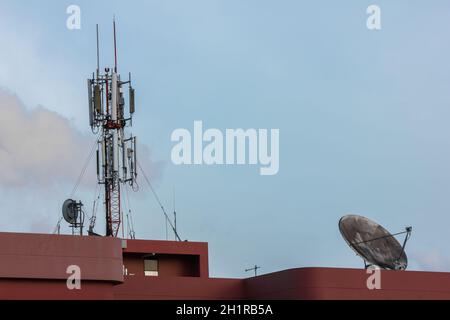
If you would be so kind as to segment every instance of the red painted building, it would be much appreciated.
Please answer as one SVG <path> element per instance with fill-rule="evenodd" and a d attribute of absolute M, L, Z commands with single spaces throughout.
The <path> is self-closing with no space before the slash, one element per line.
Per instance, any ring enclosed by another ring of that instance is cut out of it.
<path fill-rule="evenodd" d="M 405 271 L 381 271 L 381 290 L 369 290 L 366 285 L 369 276 L 364 269 L 308 268 L 291 269 L 246 279 L 232 279 L 210 278 L 208 271 L 208 243 L 141 240 L 124 240 L 108 237 L 85 237 L 75 236 L 7 233 L 0 233 L 0 299 L 214 299 L 413 299 L 450 299 L 450 273 Z M 69 290 L 67 286 L 68 273 L 67 268 L 74 265 L 79 266 L 81 273 L 81 290 Z"/>

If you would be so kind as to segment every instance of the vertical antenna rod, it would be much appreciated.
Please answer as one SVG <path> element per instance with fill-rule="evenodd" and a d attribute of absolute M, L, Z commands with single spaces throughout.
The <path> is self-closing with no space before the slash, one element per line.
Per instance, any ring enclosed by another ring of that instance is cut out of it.
<path fill-rule="evenodd" d="M 177 215 L 175 205 L 175 187 L 173 190 L 173 208 L 174 220 L 175 236 L 175 240 L 177 240 Z"/>
<path fill-rule="evenodd" d="M 96 31 L 97 45 L 97 79 L 99 76 L 99 64 L 100 66 L 99 59 L 99 27 L 97 23 L 96 27 Z"/>
<path fill-rule="evenodd" d="M 261 268 L 260 266 L 256 265 L 252 268 L 246 269 L 245 268 L 245 272 L 254 271 L 255 278 L 257 275 L 257 270 Z"/>
<path fill-rule="evenodd" d="M 115 73 L 117 73 L 117 49 L 116 34 L 116 30 L 115 15 L 113 18 L 113 24 L 114 40 L 114 51 L 115 67 Z"/>

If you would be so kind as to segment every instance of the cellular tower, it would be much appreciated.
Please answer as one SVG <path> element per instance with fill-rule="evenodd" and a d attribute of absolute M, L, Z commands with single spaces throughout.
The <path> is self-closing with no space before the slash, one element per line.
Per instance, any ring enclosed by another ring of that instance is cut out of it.
<path fill-rule="evenodd" d="M 125 191 L 126 199 L 125 208 L 128 204 L 127 219 L 127 236 L 133 240 L 135 236 L 128 194 L 128 187 L 135 191 L 139 189 L 137 182 L 137 170 L 141 170 L 143 178 L 159 205 L 166 220 L 166 230 L 169 225 L 174 233 L 176 240 L 181 241 L 176 226 L 176 213 L 174 208 L 175 223 L 172 222 L 143 169 L 137 161 L 137 138 L 125 130 L 132 127 L 135 110 L 135 91 L 131 83 L 131 73 L 128 73 L 128 78 L 124 81 L 118 71 L 116 23 L 114 18 L 113 23 L 114 47 L 114 68 L 107 67 L 100 71 L 99 32 L 98 24 L 96 28 L 97 46 L 97 67 L 91 78 L 87 79 L 89 116 L 89 124 L 92 131 L 97 137 L 90 154 L 69 199 L 64 202 L 62 208 L 62 217 L 56 226 L 55 233 L 59 233 L 62 219 L 68 222 L 72 229 L 72 234 L 78 233 L 83 236 L 85 216 L 82 202 L 71 199 L 74 195 L 90 161 L 96 151 L 96 169 L 98 185 L 96 191 L 97 199 L 94 203 L 88 231 L 89 235 L 99 236 L 94 230 L 97 217 L 97 208 L 102 194 L 105 216 L 105 236 L 118 237 L 122 231 L 121 235 L 124 239 L 124 217 L 121 202 L 124 198 L 121 191 Z"/>
<path fill-rule="evenodd" d="M 96 29 L 97 35 L 97 67 L 96 72 L 92 74 L 92 78 L 87 80 L 89 113 L 89 122 L 93 133 L 98 135 L 96 158 L 96 167 L 98 183 L 104 190 L 104 202 L 106 225 L 106 236 L 117 237 L 121 228 L 123 233 L 123 213 L 121 207 L 121 187 L 128 183 L 135 190 L 137 176 L 136 137 L 126 133 L 126 128 L 132 126 L 132 121 L 135 110 L 135 92 L 131 84 L 131 73 L 128 74 L 128 78 L 125 82 L 118 73 L 117 56 L 116 23 L 114 19 L 113 23 L 114 41 L 114 67 L 100 70 L 98 24 Z M 92 216 L 89 230 L 92 234 L 95 223 L 95 215 Z M 128 100 L 124 91 L 128 91 Z"/>

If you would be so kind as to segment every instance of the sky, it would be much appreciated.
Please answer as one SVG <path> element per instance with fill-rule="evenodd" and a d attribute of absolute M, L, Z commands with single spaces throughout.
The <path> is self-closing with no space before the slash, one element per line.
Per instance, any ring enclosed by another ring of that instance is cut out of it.
<path fill-rule="evenodd" d="M 184 240 L 209 242 L 210 274 L 215 277 L 247 277 L 245 269 L 258 264 L 262 273 L 307 266 L 360 268 L 364 263 L 347 247 L 338 230 L 339 218 L 348 213 L 360 214 L 375 220 L 394 233 L 414 227 L 407 248 L 410 270 L 450 271 L 449 241 L 450 209 L 450 61 L 450 3 L 446 1 L 347 1 L 193 0 L 99 1 L 1 0 L 0 5 L 0 111 L 0 204 L 2 208 L 1 232 L 52 232 L 60 216 L 61 203 L 69 197 L 95 137 L 91 134 L 88 122 L 86 80 L 96 69 L 95 24 L 100 24 L 101 67 L 113 66 L 112 17 L 117 19 L 119 71 L 125 74 L 132 71 L 138 104 L 132 133 L 138 136 L 141 153 L 156 190 L 165 207 L 171 212 L 175 189 L 179 233 Z M 203 121 L 205 129 L 259 128 L 280 130 L 280 171 L 274 176 L 260 176 L 258 165 L 176 166 L 171 162 L 172 132 L 180 127 L 192 131 L 195 120 Z M 141 190 L 130 198 L 137 239 L 166 239 L 165 221 L 158 204 L 142 183 Z M 95 198 L 95 170 L 91 166 L 75 196 L 85 202 L 88 214 Z M 77 4 L 81 10 L 81 30 L 71 30 L 66 27 L 66 8 Z M 369 30 L 366 25 L 368 5 L 377 4 L 381 10 L 381 30 Z"/>

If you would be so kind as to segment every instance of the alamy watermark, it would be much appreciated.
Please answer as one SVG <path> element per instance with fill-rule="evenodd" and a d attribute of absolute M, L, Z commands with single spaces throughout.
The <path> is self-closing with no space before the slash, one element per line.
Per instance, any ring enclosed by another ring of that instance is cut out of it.
<path fill-rule="evenodd" d="M 209 165 L 260 165 L 260 175 L 276 175 L 279 171 L 279 129 L 226 129 L 224 134 L 220 129 L 211 128 L 203 131 L 203 121 L 194 121 L 193 135 L 188 129 L 180 128 L 173 131 L 171 137 L 171 142 L 177 142 L 173 147 L 171 153 L 171 160 L 176 165 L 200 165 L 204 164 Z"/>
<path fill-rule="evenodd" d="M 79 266 L 75 265 L 71 265 L 67 267 L 66 272 L 69 276 L 67 279 L 66 284 L 68 289 L 71 290 L 81 290 L 81 270 Z"/>
<path fill-rule="evenodd" d="M 72 30 L 77 30 L 81 29 L 81 10 L 79 6 L 77 5 L 71 5 L 67 7 L 66 12 L 69 15 L 66 21 L 66 25 L 67 29 Z"/>
<path fill-rule="evenodd" d="M 381 30 L 381 10 L 379 6 L 377 5 L 371 5 L 367 7 L 366 13 L 369 15 L 366 22 L 366 25 L 369 30 Z"/>
<path fill-rule="evenodd" d="M 366 269 L 366 273 L 371 275 L 367 278 L 366 285 L 369 290 L 380 290 L 381 288 L 381 271 L 379 267 L 373 266 Z"/>

